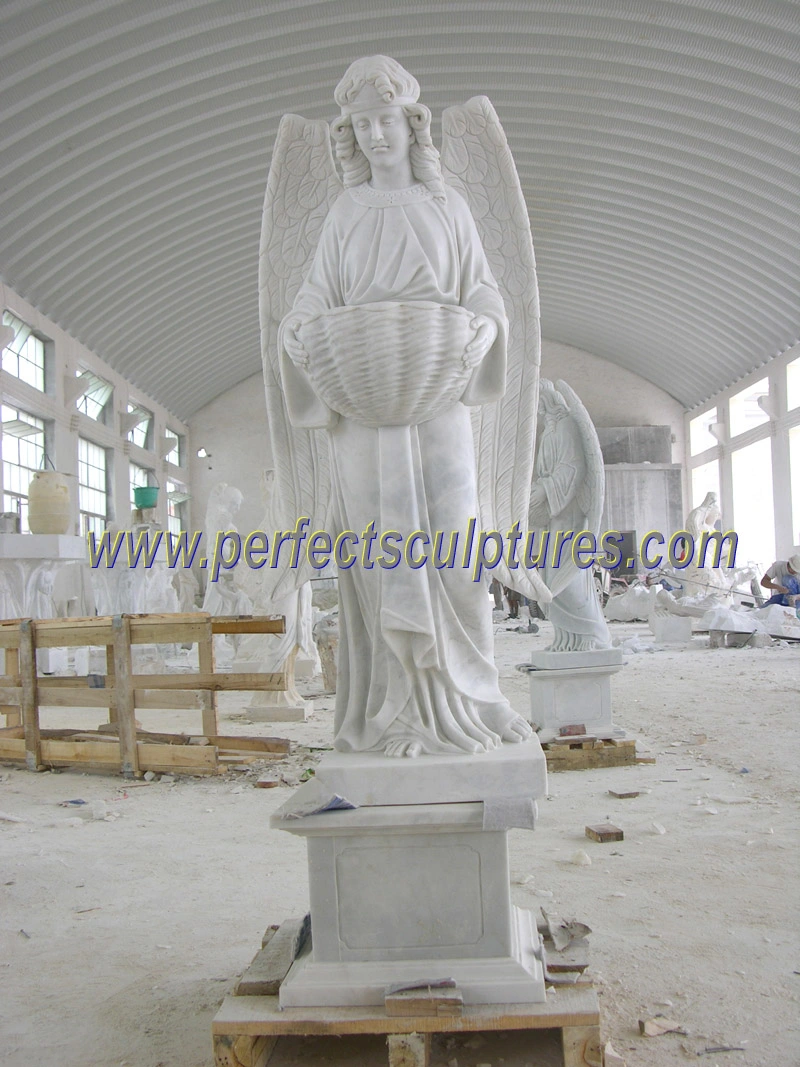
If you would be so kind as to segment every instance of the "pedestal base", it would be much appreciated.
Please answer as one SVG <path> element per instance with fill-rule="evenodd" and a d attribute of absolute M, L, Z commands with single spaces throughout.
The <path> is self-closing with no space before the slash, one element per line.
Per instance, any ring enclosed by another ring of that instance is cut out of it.
<path fill-rule="evenodd" d="M 511 951 L 508 955 L 485 958 L 444 958 L 433 960 L 384 960 L 353 962 L 315 962 L 312 948 L 307 948 L 295 962 L 280 987 L 280 1007 L 305 1007 L 319 1005 L 347 1007 L 383 1005 L 388 986 L 452 977 L 467 1004 L 532 1004 L 545 1002 L 541 942 L 532 912 L 514 907 L 512 915 Z"/>
<path fill-rule="evenodd" d="M 326 756 L 318 766 L 312 803 L 308 804 L 308 784 L 272 816 L 271 825 L 308 839 L 312 942 L 310 952 L 296 962 L 280 989 L 282 1006 L 350 1006 L 382 1004 L 388 985 L 425 979 L 454 978 L 468 1003 L 543 1003 L 545 996 L 540 937 L 528 914 L 511 907 L 506 830 L 512 825 L 533 825 L 536 799 L 546 791 L 545 761 L 536 739 L 526 744 L 504 746 L 492 762 L 488 756 L 455 757 L 452 767 L 437 757 L 402 760 L 364 754 Z M 379 761 L 369 793 L 378 803 L 320 811 L 315 800 L 331 799 L 330 783 L 341 785 L 352 794 L 369 761 Z M 455 802 L 417 802 L 435 791 L 437 780 L 441 796 L 457 798 Z M 502 785 L 517 780 L 518 795 L 510 801 L 499 794 Z M 474 800 L 476 787 L 470 784 L 471 770 L 480 779 L 487 801 Z M 403 803 L 409 773 L 416 784 L 417 796 Z M 519 822 L 522 803 L 527 806 L 529 822 Z"/>
<path fill-rule="evenodd" d="M 612 722 L 610 676 L 622 668 L 622 653 L 617 649 L 581 652 L 544 652 L 532 654 L 530 665 L 523 665 L 519 668 L 528 672 L 531 698 L 531 721 L 537 730 L 540 741 L 546 743 L 560 736 L 562 729 L 582 725 L 586 733 L 602 739 L 616 739 L 625 737 L 625 732 Z"/>

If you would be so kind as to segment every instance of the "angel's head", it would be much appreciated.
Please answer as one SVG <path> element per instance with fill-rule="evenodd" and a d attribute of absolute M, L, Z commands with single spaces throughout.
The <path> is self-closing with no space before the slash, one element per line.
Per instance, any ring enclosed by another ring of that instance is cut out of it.
<path fill-rule="evenodd" d="M 540 379 L 539 406 L 539 413 L 544 416 L 553 416 L 558 417 L 569 414 L 569 408 L 563 396 L 556 388 L 552 381 L 545 379 Z"/>
<path fill-rule="evenodd" d="M 335 90 L 335 100 L 342 110 L 341 117 L 332 124 L 332 133 L 336 148 L 336 155 L 342 167 L 345 188 L 359 185 L 371 178 L 370 163 L 358 142 L 352 118 L 380 113 L 396 119 L 396 127 L 402 131 L 403 143 L 397 150 L 407 151 L 414 178 L 427 186 L 436 198 L 445 198 L 438 152 L 433 145 L 430 132 L 432 112 L 418 101 L 420 87 L 415 78 L 393 59 L 379 55 L 358 60 L 350 66 Z"/>

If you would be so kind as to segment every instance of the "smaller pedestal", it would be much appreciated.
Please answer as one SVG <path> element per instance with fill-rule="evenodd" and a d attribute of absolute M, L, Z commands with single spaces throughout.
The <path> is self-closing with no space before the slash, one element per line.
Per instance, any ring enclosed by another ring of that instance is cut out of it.
<path fill-rule="evenodd" d="M 520 665 L 520 670 L 529 673 L 531 704 L 531 721 L 537 730 L 540 741 L 546 743 L 560 736 L 563 728 L 584 725 L 586 733 L 601 739 L 623 738 L 626 733 L 612 722 L 610 677 L 622 668 L 622 652 L 618 649 L 580 652 L 537 652 L 532 655 L 530 664 Z"/>

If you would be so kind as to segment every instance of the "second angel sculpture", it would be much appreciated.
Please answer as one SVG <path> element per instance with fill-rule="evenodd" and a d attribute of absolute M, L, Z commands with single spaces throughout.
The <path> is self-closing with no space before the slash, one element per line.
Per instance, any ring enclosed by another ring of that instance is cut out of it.
<path fill-rule="evenodd" d="M 382 751 L 391 756 L 449 753 L 477 754 L 531 737 L 530 725 L 515 713 L 499 689 L 485 584 L 459 563 L 470 520 L 481 530 L 527 529 L 537 410 L 539 327 L 534 257 L 526 208 L 506 139 L 489 101 L 480 97 L 444 112 L 441 159 L 431 140 L 431 113 L 419 100 L 419 84 L 396 60 L 377 56 L 353 62 L 334 93 L 342 113 L 331 128 L 343 180 L 337 176 L 327 124 L 285 115 L 276 142 L 265 201 L 260 267 L 262 332 L 269 421 L 280 514 L 286 530 L 307 515 L 311 530 L 397 532 L 401 546 L 417 531 L 433 544 L 439 531 L 445 557 L 453 533 L 462 539 L 454 566 L 417 565 L 406 557 L 393 567 L 362 566 L 361 544 L 353 566 L 339 567 L 340 641 L 334 745 L 342 752 Z M 500 564 L 493 574 L 526 595 L 547 603 L 551 596 L 537 573 Z M 311 577 L 308 564 L 281 574 L 278 584 L 286 589 Z"/>

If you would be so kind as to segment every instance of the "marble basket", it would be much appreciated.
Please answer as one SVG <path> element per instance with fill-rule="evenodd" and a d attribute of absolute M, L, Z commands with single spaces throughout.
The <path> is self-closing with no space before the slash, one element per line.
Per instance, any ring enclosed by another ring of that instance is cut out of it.
<path fill-rule="evenodd" d="M 412 425 L 432 419 L 459 401 L 473 370 L 464 364 L 464 348 L 475 336 L 469 325 L 474 315 L 462 307 L 423 302 L 382 302 L 364 305 L 340 307 L 322 313 L 305 322 L 297 334 L 309 356 L 308 370 L 318 394 L 332 410 L 366 426 Z"/>

